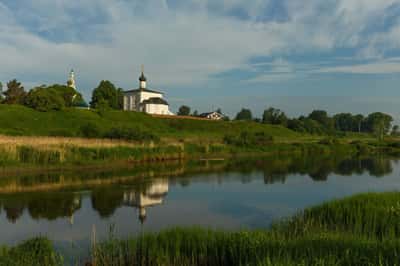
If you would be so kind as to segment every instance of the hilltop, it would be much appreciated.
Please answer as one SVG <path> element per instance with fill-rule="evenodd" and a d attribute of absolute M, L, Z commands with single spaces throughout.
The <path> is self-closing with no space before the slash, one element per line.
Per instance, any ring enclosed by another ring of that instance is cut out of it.
<path fill-rule="evenodd" d="M 310 137 L 307 135 L 298 133 L 281 126 L 269 125 L 252 122 L 238 121 L 212 121 L 174 118 L 164 119 L 137 112 L 127 112 L 115 110 L 108 110 L 100 112 L 95 110 L 80 109 L 74 108 L 67 108 L 61 111 L 40 112 L 30 108 L 19 105 L 0 105 L 0 134 L 4 135 L 21 136 L 53 136 L 76 137 L 86 137 L 83 129 L 89 126 L 95 131 L 93 137 L 100 137 L 105 133 L 115 128 L 127 128 L 157 136 L 162 139 L 187 140 L 197 140 L 219 142 L 228 134 L 240 134 L 242 131 L 263 133 L 276 139 L 283 141 Z"/>

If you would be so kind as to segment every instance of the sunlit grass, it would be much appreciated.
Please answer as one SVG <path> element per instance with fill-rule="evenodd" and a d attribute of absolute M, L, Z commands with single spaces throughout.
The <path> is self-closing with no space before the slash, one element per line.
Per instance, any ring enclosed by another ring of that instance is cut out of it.
<path fill-rule="evenodd" d="M 400 193 L 387 193 L 383 194 L 367 194 L 325 204 L 321 206 L 309 209 L 286 221 L 275 224 L 270 230 L 258 231 L 245 231 L 233 232 L 209 230 L 200 228 L 182 229 L 173 229 L 154 234 L 146 234 L 142 237 L 125 240 L 111 239 L 104 243 L 98 244 L 93 252 L 93 260 L 98 265 L 398 265 L 400 258 Z"/>

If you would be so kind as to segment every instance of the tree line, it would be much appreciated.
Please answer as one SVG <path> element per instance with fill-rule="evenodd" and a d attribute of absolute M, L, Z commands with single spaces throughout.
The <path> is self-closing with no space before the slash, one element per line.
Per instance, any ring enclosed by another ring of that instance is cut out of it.
<path fill-rule="evenodd" d="M 15 79 L 10 81 L 6 84 L 7 90 L 3 92 L 3 86 L 0 82 L 0 103 L 7 104 L 18 104 L 27 106 L 40 111 L 60 110 L 66 107 L 84 107 L 86 104 L 81 94 L 75 91 L 73 88 L 63 85 L 56 84 L 48 86 L 44 85 L 38 86 L 33 88 L 27 92 L 22 84 Z"/>
<path fill-rule="evenodd" d="M 284 126 L 295 131 L 314 134 L 333 134 L 340 132 L 372 133 L 376 135 L 380 138 L 390 133 L 394 135 L 400 135 L 399 125 L 392 126 L 393 118 L 388 114 L 380 112 L 375 112 L 365 116 L 361 114 L 341 113 L 331 116 L 324 110 L 315 110 L 306 116 L 303 115 L 296 118 L 290 118 L 281 110 L 272 107 L 264 110 L 262 118 L 255 118 L 250 109 L 242 108 L 236 115 L 234 120 L 251 121 L 267 124 Z M 10 81 L 6 84 L 7 90 L 3 91 L 3 86 L 0 81 L 0 103 L 9 104 L 21 104 L 35 109 L 41 111 L 60 110 L 66 107 L 88 107 L 81 94 L 69 86 L 56 84 L 48 86 L 44 85 L 36 87 L 27 92 L 20 82 L 15 79 Z M 97 87 L 93 89 L 90 103 L 90 107 L 96 109 L 114 109 L 118 110 L 123 109 L 123 88 L 118 88 L 111 82 L 106 80 L 102 80 Z M 178 115 L 186 116 L 188 115 L 197 116 L 199 115 L 197 110 L 191 113 L 191 107 L 184 105 L 179 108 Z M 222 113 L 220 108 L 216 112 Z M 227 116 L 225 120 L 230 120 Z"/>
<path fill-rule="evenodd" d="M 81 93 L 66 85 L 54 84 L 49 86 L 43 85 L 35 87 L 28 91 L 26 91 L 23 85 L 15 79 L 13 79 L 6 84 L 6 88 L 3 92 L 3 85 L 0 81 L 0 103 L 7 104 L 17 104 L 26 106 L 43 112 L 55 110 L 61 110 L 66 107 L 87 107 L 89 106 L 85 101 Z M 119 109 L 123 108 L 123 88 L 117 88 L 109 81 L 103 79 L 96 88 L 93 89 L 90 107 L 98 109 L 104 108 Z"/>
<path fill-rule="evenodd" d="M 335 134 L 339 132 L 373 133 L 380 138 L 390 133 L 394 135 L 400 135 L 398 124 L 392 127 L 393 118 L 391 115 L 380 112 L 375 112 L 365 116 L 361 114 L 354 115 L 350 113 L 339 113 L 332 116 L 328 115 L 327 111 L 323 110 L 315 110 L 306 116 L 302 115 L 297 118 L 290 118 L 286 116 L 285 112 L 272 107 L 267 109 L 263 113 L 262 118 L 254 118 L 250 109 L 243 108 L 240 112 L 237 113 L 235 120 L 241 120 L 254 121 L 267 124 L 284 126 L 295 131 L 314 134 Z"/>

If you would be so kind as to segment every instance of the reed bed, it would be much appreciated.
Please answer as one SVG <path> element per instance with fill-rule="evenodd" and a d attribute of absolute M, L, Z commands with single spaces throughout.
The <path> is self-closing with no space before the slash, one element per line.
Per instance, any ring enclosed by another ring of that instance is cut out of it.
<path fill-rule="evenodd" d="M 400 235 L 399 231 L 400 215 L 400 191 L 391 193 L 372 193 L 355 196 L 344 200 L 330 202 L 317 207 L 308 209 L 288 220 L 277 223 L 269 229 L 253 231 L 243 230 L 235 232 L 196 228 L 175 228 L 156 233 L 145 233 L 139 237 L 122 240 L 115 238 L 111 232 L 109 240 L 97 244 L 93 236 L 90 261 L 81 261 L 81 265 L 105 266 L 148 265 L 189 265 L 290 265 L 388 265 L 400 265 Z M 14 248 L 0 248 L 0 265 L 38 265 L 51 266 L 62 265 L 63 260 L 60 254 L 56 253 L 48 240 L 39 238 L 25 242 Z"/>
<path fill-rule="evenodd" d="M 37 147 L 41 148 L 45 147 L 72 146 L 76 146 L 90 148 L 107 148 L 123 146 L 130 147 L 142 147 L 146 144 L 140 143 L 134 143 L 134 142 L 115 139 L 96 139 L 72 137 L 63 137 L 29 136 L 10 136 L 0 135 L 0 145 L 5 147 L 26 146 Z"/>
<path fill-rule="evenodd" d="M 92 252 L 94 265 L 230 265 L 400 265 L 400 202 L 400 193 L 386 193 L 382 194 L 366 194 L 339 201 L 331 202 L 315 208 L 308 209 L 289 220 L 275 224 L 271 229 L 262 231 L 242 231 L 236 232 L 218 231 L 198 228 L 182 229 L 172 229 L 159 233 L 145 234 L 141 237 L 125 240 L 119 240 L 112 237 L 108 241 L 96 245 Z"/>

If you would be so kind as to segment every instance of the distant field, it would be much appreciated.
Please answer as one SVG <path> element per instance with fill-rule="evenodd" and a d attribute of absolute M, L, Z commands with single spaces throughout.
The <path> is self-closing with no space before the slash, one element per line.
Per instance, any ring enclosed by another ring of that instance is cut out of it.
<path fill-rule="evenodd" d="M 81 128 L 89 123 L 96 126 L 101 130 L 106 131 L 116 127 L 126 127 L 139 128 L 165 139 L 172 139 L 179 140 L 184 139 L 196 141 L 198 139 L 205 141 L 220 141 L 226 134 L 239 133 L 242 131 L 257 132 L 263 132 L 281 141 L 291 140 L 301 138 L 309 138 L 309 136 L 300 134 L 280 126 L 265 125 L 253 122 L 242 122 L 236 121 L 230 122 L 197 120 L 189 119 L 157 118 L 143 113 L 116 111 L 112 110 L 104 112 L 100 114 L 94 110 L 72 109 L 65 109 L 64 111 L 44 112 L 39 112 L 23 106 L 13 105 L 0 105 L 0 135 L 27 136 L 53 136 L 82 137 Z"/>

